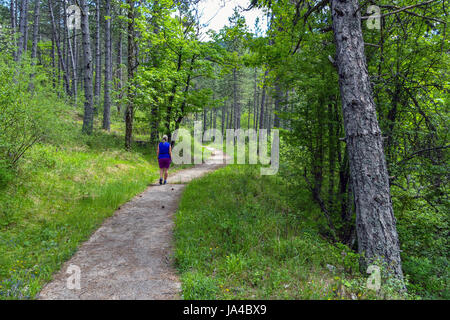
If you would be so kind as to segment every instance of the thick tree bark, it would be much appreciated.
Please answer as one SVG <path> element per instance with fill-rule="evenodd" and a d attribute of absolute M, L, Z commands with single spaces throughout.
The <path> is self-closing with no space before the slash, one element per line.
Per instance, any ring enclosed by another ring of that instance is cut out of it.
<path fill-rule="evenodd" d="M 112 76 L 112 51 L 111 28 L 111 0 L 106 0 L 105 4 L 106 8 L 105 13 L 106 18 L 105 25 L 105 72 L 104 95 L 103 122 L 103 129 L 109 131 L 110 129 L 110 115 L 111 101 L 110 92 Z"/>
<path fill-rule="evenodd" d="M 128 70 L 128 78 L 127 101 L 127 105 L 125 115 L 126 128 L 125 137 L 125 146 L 126 150 L 131 150 L 132 138 L 133 121 L 134 107 L 134 92 L 133 83 L 135 63 L 135 55 L 134 32 L 134 12 L 135 0 L 127 0 L 128 8 Z"/>
<path fill-rule="evenodd" d="M 88 9 L 87 0 L 80 0 L 81 18 L 82 39 L 83 47 L 83 62 L 84 80 L 85 98 L 84 109 L 83 128 L 83 132 L 87 134 L 91 134 L 93 130 L 93 120 L 94 116 L 93 101 L 93 86 L 92 82 L 93 72 L 93 68 L 91 48 L 90 37 Z"/>
<path fill-rule="evenodd" d="M 389 267 L 389 273 L 398 278 L 403 279 L 401 264 L 399 243 L 390 195 L 389 180 L 385 158 L 382 145 L 382 138 L 376 115 L 375 105 L 372 96 L 365 57 L 361 23 L 361 15 L 358 0 L 331 0 L 334 36 L 336 45 L 336 60 L 338 69 L 340 90 L 342 102 L 344 124 L 354 198 L 356 207 L 356 223 L 359 252 L 365 256 L 362 266 L 365 267 L 375 260 L 379 259 L 387 263 Z"/>

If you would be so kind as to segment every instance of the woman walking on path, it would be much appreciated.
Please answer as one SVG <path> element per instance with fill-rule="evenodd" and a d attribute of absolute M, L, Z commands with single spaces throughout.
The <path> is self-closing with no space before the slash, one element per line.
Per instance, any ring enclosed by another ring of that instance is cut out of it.
<path fill-rule="evenodd" d="M 159 143 L 157 151 L 157 155 L 160 169 L 160 179 L 159 181 L 160 185 L 163 184 L 163 176 L 164 178 L 164 184 L 168 183 L 167 182 L 168 172 L 169 167 L 170 167 L 172 155 L 171 144 L 167 141 L 168 139 L 167 135 L 163 135 L 162 142 Z"/>

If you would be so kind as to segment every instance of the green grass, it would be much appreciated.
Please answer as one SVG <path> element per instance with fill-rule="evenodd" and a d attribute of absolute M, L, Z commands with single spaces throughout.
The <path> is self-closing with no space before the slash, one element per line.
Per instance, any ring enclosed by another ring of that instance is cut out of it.
<path fill-rule="evenodd" d="M 183 299 L 346 299 L 350 298 L 365 299 L 377 298 L 376 294 L 365 288 L 365 278 L 358 273 L 358 256 L 342 245 L 334 245 L 321 238 L 317 229 L 317 221 L 321 216 L 319 211 L 312 203 L 305 189 L 296 200 L 289 199 L 289 187 L 277 176 L 259 176 L 259 167 L 246 165 L 230 165 L 203 178 L 191 182 L 185 189 L 175 220 L 175 252 L 176 264 L 182 280 Z M 330 271 L 326 265 L 332 265 L 336 270 Z"/>
<path fill-rule="evenodd" d="M 35 146 L 25 155 L 16 171 L 0 188 L 0 299 L 33 299 L 45 283 L 51 279 L 52 274 L 60 269 L 61 265 L 73 255 L 79 245 L 93 233 L 107 217 L 111 216 L 118 207 L 142 191 L 159 177 L 159 170 L 154 149 L 145 149 L 134 146 L 132 152 L 125 152 L 123 146 L 123 136 L 113 132 L 109 134 L 98 130 L 91 137 L 80 134 L 80 121 L 69 121 L 60 125 L 58 138 Z M 170 170 L 176 170 L 187 166 L 175 166 Z"/>

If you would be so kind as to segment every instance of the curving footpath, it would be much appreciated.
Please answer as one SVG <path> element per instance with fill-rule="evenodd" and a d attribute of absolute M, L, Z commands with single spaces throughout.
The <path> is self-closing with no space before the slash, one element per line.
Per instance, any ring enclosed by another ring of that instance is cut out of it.
<path fill-rule="evenodd" d="M 179 200 L 186 183 L 224 165 L 224 155 L 221 151 L 209 148 L 212 152 L 211 157 L 204 163 L 188 169 L 181 170 L 168 177 L 170 183 L 162 186 L 155 184 L 122 206 L 96 230 L 89 240 L 82 244 L 72 258 L 63 265 L 60 271 L 55 274 L 52 281 L 46 284 L 37 298 L 55 300 L 74 299 L 180 299 L 181 285 L 173 265 L 173 216 L 177 209 Z M 71 264 L 79 268 L 80 289 L 68 287 L 68 279 L 76 275 L 66 272 Z"/>

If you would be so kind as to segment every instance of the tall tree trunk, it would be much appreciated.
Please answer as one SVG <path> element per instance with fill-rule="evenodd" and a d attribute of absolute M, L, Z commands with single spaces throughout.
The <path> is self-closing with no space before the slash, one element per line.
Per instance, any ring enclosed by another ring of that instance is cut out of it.
<path fill-rule="evenodd" d="M 77 80 L 78 80 L 76 84 L 77 86 L 77 90 L 82 87 L 83 78 L 82 73 L 83 65 L 81 60 L 80 57 L 82 50 L 80 50 L 80 43 L 77 38 L 78 35 L 75 30 L 74 42 L 74 46 L 75 62 L 77 70 L 77 75 L 80 75 L 79 77 L 77 76 Z"/>
<path fill-rule="evenodd" d="M 110 115 L 111 101 L 110 92 L 112 76 L 112 51 L 111 28 L 111 0 L 106 0 L 105 5 L 106 6 L 105 15 L 106 22 L 105 29 L 105 72 L 104 95 L 103 123 L 103 129 L 109 131 L 110 129 Z"/>
<path fill-rule="evenodd" d="M 96 17 L 96 21 L 95 44 L 95 70 L 94 101 L 95 106 L 94 108 L 96 112 L 99 103 L 99 99 L 101 88 L 101 68 L 102 70 L 101 61 L 100 36 L 100 0 L 96 0 L 96 12 L 95 10 Z M 106 69 L 105 72 L 106 74 Z"/>
<path fill-rule="evenodd" d="M 229 116 L 229 108 L 226 107 L 225 127 L 224 133 L 225 132 L 227 131 L 225 130 L 229 128 L 228 124 Z"/>
<path fill-rule="evenodd" d="M 259 127 L 259 119 L 260 113 L 259 102 L 259 98 L 260 92 L 259 94 L 259 89 L 257 89 L 256 94 L 255 111 L 255 130 L 257 131 Z"/>
<path fill-rule="evenodd" d="M 278 113 L 281 109 L 280 104 L 281 106 L 282 95 L 281 88 L 279 84 L 279 79 L 276 80 L 275 88 L 275 92 L 274 111 L 275 111 L 274 118 L 273 126 L 277 128 L 280 127 L 280 120 L 278 114 Z"/>
<path fill-rule="evenodd" d="M 312 165 L 311 163 L 314 179 L 314 188 L 313 192 L 317 198 L 321 198 L 321 193 L 323 178 L 323 163 L 324 155 L 323 132 L 324 131 L 323 124 L 323 103 L 321 98 L 318 106 L 316 109 L 317 112 L 315 121 L 317 124 L 317 131 L 314 138 L 315 140 L 315 146 L 312 161 Z"/>
<path fill-rule="evenodd" d="M 72 43 L 70 39 L 70 34 L 68 26 L 67 28 L 68 15 L 70 14 L 67 10 L 66 4 L 64 3 L 63 2 L 64 16 L 64 20 L 65 28 L 64 28 L 66 40 L 67 52 L 67 57 L 66 61 L 67 69 L 68 74 L 70 74 L 70 68 L 72 72 L 71 85 L 72 87 L 69 94 L 73 97 L 76 105 L 76 86 L 74 86 L 74 83 L 76 83 L 76 69 L 74 57 L 72 47 Z M 73 37 L 75 37 L 75 33 L 73 33 Z"/>
<path fill-rule="evenodd" d="M 257 110 L 258 106 L 257 87 L 257 69 L 255 66 L 254 71 L 254 86 L 253 105 L 253 126 L 256 131 L 257 128 Z"/>
<path fill-rule="evenodd" d="M 62 32 L 64 41 L 63 42 L 63 54 L 64 62 L 67 68 L 67 74 L 69 79 L 70 77 L 70 70 L 69 51 L 68 42 L 69 42 L 67 30 L 68 29 L 67 24 L 67 14 L 66 1 L 62 2 L 62 9 L 61 7 L 63 24 Z M 70 86 L 70 82 L 69 80 L 68 86 L 69 90 L 68 95 L 71 95 Z"/>
<path fill-rule="evenodd" d="M 69 93 L 69 89 L 68 84 L 69 82 L 66 67 L 64 61 L 63 56 L 60 45 L 59 34 L 57 30 L 53 8 L 53 1 L 49 0 L 49 8 L 52 27 L 52 29 L 54 37 L 54 41 L 56 45 L 58 56 L 58 66 L 60 66 L 62 70 L 64 79 L 66 86 L 66 92 Z"/>
<path fill-rule="evenodd" d="M 233 123 L 233 128 L 235 129 L 239 129 L 240 127 L 240 111 L 239 92 L 238 93 L 239 88 L 238 83 L 238 74 L 236 66 L 233 70 L 233 110 L 234 114 Z"/>
<path fill-rule="evenodd" d="M 225 126 L 225 112 L 226 106 L 225 101 L 223 105 L 221 108 L 221 131 L 223 137 Z"/>
<path fill-rule="evenodd" d="M 260 116 L 259 125 L 259 129 L 263 129 L 264 128 L 265 118 L 264 110 L 266 91 L 266 78 L 268 74 L 268 70 L 266 70 L 264 75 L 262 93 L 261 99 Z"/>
<path fill-rule="evenodd" d="M 205 108 L 203 108 L 203 113 L 202 111 L 203 117 L 203 132 L 205 132 L 207 127 L 207 109 Z"/>
<path fill-rule="evenodd" d="M 31 55 L 32 61 L 32 65 L 35 65 L 35 61 L 37 56 L 37 51 L 38 35 L 39 27 L 40 7 L 40 0 L 35 0 L 34 13 L 33 31 L 32 50 Z M 34 90 L 34 84 L 31 80 L 29 87 L 30 91 Z M 33 72 L 30 77 L 33 79 L 35 75 Z"/>
<path fill-rule="evenodd" d="M 61 70 L 65 68 L 62 65 L 62 61 L 64 57 L 64 52 L 62 48 L 61 50 L 61 36 L 60 27 L 61 21 L 60 17 L 61 3 L 57 1 L 56 1 L 55 5 L 56 11 L 55 9 L 53 13 L 54 15 L 55 27 L 56 25 L 55 32 L 56 45 L 58 52 L 58 87 L 60 87 L 61 79 Z M 67 89 L 67 83 L 65 82 L 65 78 L 63 74 L 63 87 Z M 59 91 L 57 95 L 60 95 Z"/>
<path fill-rule="evenodd" d="M 178 85 L 179 84 L 175 82 L 172 87 L 171 94 L 168 100 L 168 104 L 166 116 L 166 129 L 169 141 L 173 141 L 171 139 L 172 130 L 171 132 L 171 124 L 173 116 L 172 114 L 173 104 L 175 97 Z M 179 51 L 177 61 L 178 59 L 176 72 L 178 73 L 181 69 L 182 63 L 182 53 L 183 52 Z M 197 118 L 197 114 L 196 112 L 196 116 Z"/>
<path fill-rule="evenodd" d="M 151 121 L 150 126 L 151 130 L 150 135 L 150 142 L 152 143 L 156 143 L 158 140 L 158 105 L 155 103 L 153 103 L 151 107 Z"/>
<path fill-rule="evenodd" d="M 250 129 L 250 119 L 252 107 L 250 98 L 247 103 L 248 110 L 247 115 L 247 129 Z"/>
<path fill-rule="evenodd" d="M 21 58 L 22 54 L 25 49 L 27 23 L 28 1 L 29 0 L 22 0 L 21 3 L 20 11 L 19 32 L 19 38 L 16 59 L 18 62 Z"/>
<path fill-rule="evenodd" d="M 17 25 L 17 15 L 16 4 L 16 0 L 11 0 L 10 2 L 10 6 L 11 26 L 11 33 L 13 37 L 14 45 L 16 45 L 16 38 L 15 34 L 17 30 L 16 31 Z M 17 60 L 17 52 L 13 52 L 13 56 L 14 60 Z"/>
<path fill-rule="evenodd" d="M 118 95 L 117 110 L 120 115 L 121 111 L 121 101 L 123 96 L 122 93 L 122 83 L 123 79 L 122 74 L 122 57 L 123 53 L 122 46 L 123 39 L 122 34 L 122 23 L 120 19 L 119 22 L 119 32 L 117 46 L 117 84 L 116 89 L 118 93 Z M 121 16 L 121 11 L 120 14 Z"/>
<path fill-rule="evenodd" d="M 328 159 L 329 165 L 328 188 L 328 206 L 333 213 L 335 206 L 334 196 L 335 168 L 336 150 L 335 145 L 336 145 L 335 141 L 338 137 L 335 136 L 334 123 L 334 118 L 333 107 L 334 103 L 328 102 L 328 110 L 327 114 L 328 118 Z"/>
<path fill-rule="evenodd" d="M 66 34 L 68 41 L 69 58 L 72 66 L 72 81 L 71 94 L 73 97 L 75 107 L 77 104 L 78 84 L 78 80 L 77 73 L 78 75 L 77 64 L 77 54 L 76 29 L 73 29 L 72 33 L 73 41 L 73 47 L 70 37 L 70 33 L 69 28 L 66 27 Z M 66 16 L 68 17 L 73 14 L 75 13 L 71 12 L 67 12 L 67 8 L 66 11 Z"/>
<path fill-rule="evenodd" d="M 150 126 L 151 130 L 150 135 L 150 142 L 156 144 L 158 140 L 158 124 L 160 121 L 159 107 L 157 103 L 153 103 L 151 107 L 151 121 Z M 156 55 L 156 53 L 153 49 L 151 55 L 152 63 L 154 68 L 159 68 L 159 60 Z M 152 19 L 153 33 L 157 35 L 160 31 L 160 27 L 156 19 Z M 160 11 L 159 5 L 157 1 L 155 1 L 154 17 L 157 17 L 159 15 Z"/>
<path fill-rule="evenodd" d="M 213 123 L 213 129 L 217 129 L 217 117 L 218 109 L 217 106 L 214 110 Z"/>
<path fill-rule="evenodd" d="M 11 27 L 12 33 L 14 33 L 16 32 L 17 20 L 17 13 L 15 9 L 16 5 L 16 0 L 11 0 L 10 3 L 10 7 L 11 23 Z"/>
<path fill-rule="evenodd" d="M 234 108 L 230 107 L 232 108 L 229 108 L 230 115 L 229 116 L 229 121 L 228 128 L 230 129 L 234 128 L 234 120 L 233 122 L 234 116 L 233 118 L 234 114 Z"/>
<path fill-rule="evenodd" d="M 29 0 L 26 0 L 26 4 L 25 17 L 24 16 L 25 22 L 24 35 L 23 50 L 25 53 L 28 49 L 28 16 Z"/>
<path fill-rule="evenodd" d="M 284 103 L 283 112 L 286 113 L 288 112 L 289 96 L 289 90 L 286 90 L 284 98 Z M 285 119 L 283 120 L 282 121 L 282 127 L 283 129 L 287 129 L 289 121 L 290 120 Z"/>
<path fill-rule="evenodd" d="M 51 44 L 51 51 L 52 69 L 52 84 L 54 90 L 56 88 L 56 84 L 55 65 L 55 37 L 54 33 L 52 33 Z"/>
<path fill-rule="evenodd" d="M 128 73 L 128 78 L 127 101 L 127 105 L 125 115 L 126 128 L 125 137 L 125 146 L 126 150 L 131 150 L 132 138 L 133 121 L 134 107 L 134 90 L 133 86 L 135 62 L 135 55 L 134 32 L 134 12 L 135 0 L 127 0 L 128 8 L 128 67 L 127 65 Z"/>
<path fill-rule="evenodd" d="M 266 97 L 268 101 L 267 105 L 266 118 L 266 127 L 268 130 L 268 135 L 270 135 L 272 126 L 273 105 L 273 100 L 271 96 Z"/>
<path fill-rule="evenodd" d="M 214 111 L 212 108 L 210 111 L 210 117 L 209 126 L 211 130 L 213 127 L 213 119 Z"/>
<path fill-rule="evenodd" d="M 93 120 L 94 116 L 93 103 L 93 86 L 92 82 L 93 72 L 93 68 L 91 48 L 90 38 L 88 5 L 86 0 L 80 0 L 81 18 L 82 40 L 83 44 L 84 80 L 85 100 L 84 107 L 83 132 L 87 134 L 92 134 L 93 130 Z"/>
<path fill-rule="evenodd" d="M 77 67 L 74 52 L 74 48 L 73 48 L 69 37 L 68 45 L 69 46 L 70 60 L 72 64 L 72 84 L 71 93 L 74 99 L 75 106 L 77 102 L 77 81 L 78 83 L 77 74 Z M 74 29 L 73 34 L 74 42 L 74 46 L 76 46 L 76 32 Z M 67 30 L 68 36 L 69 36 L 69 30 Z"/>
<path fill-rule="evenodd" d="M 403 280 L 401 265 L 399 241 L 396 228 L 396 224 L 390 196 L 389 179 L 382 143 L 382 138 L 376 115 L 376 110 L 371 91 L 366 62 L 361 24 L 361 13 L 358 0 L 331 0 L 331 5 L 338 71 L 344 123 L 354 197 L 356 209 L 356 223 L 359 253 L 365 257 L 362 263 L 363 269 L 375 260 L 379 259 L 387 263 L 389 267 L 389 273 Z"/>
<path fill-rule="evenodd" d="M 31 58 L 34 59 L 37 57 L 37 51 L 38 37 L 39 29 L 40 9 L 40 0 L 35 0 L 34 13 L 33 35 L 33 40 L 32 47 Z"/>

